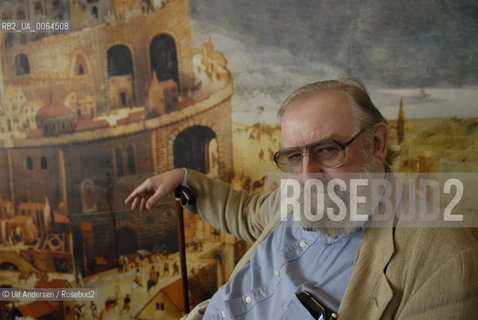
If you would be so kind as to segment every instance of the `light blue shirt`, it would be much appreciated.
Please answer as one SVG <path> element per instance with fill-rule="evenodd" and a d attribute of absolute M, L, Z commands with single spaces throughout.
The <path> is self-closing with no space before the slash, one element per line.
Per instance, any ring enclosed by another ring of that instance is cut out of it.
<path fill-rule="evenodd" d="M 249 263 L 215 293 L 208 305 L 203 320 L 221 319 L 262 320 L 271 319 L 276 320 L 281 319 L 308 320 L 313 318 L 297 299 L 296 293 L 304 291 L 309 292 L 332 311 L 337 311 L 351 276 L 355 254 L 365 233 L 364 229 L 332 242 L 327 242 L 323 236 L 316 232 L 303 230 L 299 223 L 289 219 L 274 229 L 267 238 L 262 241 L 251 256 Z"/>

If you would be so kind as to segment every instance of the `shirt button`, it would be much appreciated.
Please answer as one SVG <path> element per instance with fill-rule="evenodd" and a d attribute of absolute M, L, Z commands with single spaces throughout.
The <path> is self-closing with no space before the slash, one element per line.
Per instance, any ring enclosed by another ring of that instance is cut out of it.
<path fill-rule="evenodd" d="M 221 311 L 221 316 L 223 317 L 227 316 L 226 315 L 224 311 Z"/>
<path fill-rule="evenodd" d="M 279 275 L 279 271 L 278 270 L 274 270 L 274 275 L 277 276 Z"/>
<path fill-rule="evenodd" d="M 301 241 L 299 244 L 301 248 L 307 247 L 305 246 L 307 245 L 305 241 Z"/>
<path fill-rule="evenodd" d="M 248 297 L 245 298 L 245 302 L 249 304 L 250 303 L 252 302 L 252 298 L 248 296 Z"/>

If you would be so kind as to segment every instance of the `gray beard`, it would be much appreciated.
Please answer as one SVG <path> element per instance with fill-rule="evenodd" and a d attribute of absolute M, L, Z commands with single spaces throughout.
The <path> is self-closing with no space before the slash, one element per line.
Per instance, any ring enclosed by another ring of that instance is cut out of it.
<path fill-rule="evenodd" d="M 346 217 L 340 221 L 331 220 L 327 213 L 327 208 L 333 209 L 335 213 L 339 211 L 339 206 L 329 198 L 327 193 L 324 194 L 324 199 L 322 211 L 322 216 L 316 221 L 310 219 L 308 215 L 305 214 L 304 205 L 304 192 L 302 191 L 299 201 L 301 203 L 300 218 L 300 223 L 303 229 L 307 231 L 312 231 L 320 233 L 325 236 L 326 240 L 331 241 L 351 234 L 357 231 L 363 227 L 367 221 L 353 221 L 349 219 L 350 215 L 350 195 L 348 192 L 336 191 L 335 194 L 345 203 L 346 213 Z M 310 196 L 310 211 L 312 215 L 316 215 L 319 211 L 317 204 L 317 194 L 313 192 Z M 357 210 L 357 214 L 370 216 L 373 213 L 372 208 L 367 208 L 363 205 L 358 205 Z"/>
<path fill-rule="evenodd" d="M 366 203 L 361 203 L 357 205 L 357 215 L 366 215 L 368 219 L 365 221 L 352 221 L 350 218 L 350 200 L 349 183 L 346 191 L 339 191 L 336 187 L 335 192 L 336 196 L 342 200 L 345 205 L 346 213 L 345 218 L 340 221 L 333 221 L 327 214 L 327 208 L 333 209 L 335 213 L 339 211 L 338 205 L 329 198 L 327 191 L 327 184 L 333 178 L 328 176 L 319 179 L 322 181 L 325 190 L 323 194 L 318 194 L 316 190 L 311 191 L 310 195 L 305 196 L 304 188 L 301 188 L 301 194 L 299 199 L 300 207 L 300 224 L 304 230 L 317 232 L 323 235 L 327 241 L 332 241 L 350 235 L 363 228 L 375 210 L 375 206 L 372 201 L 370 188 L 365 187 L 361 188 L 366 192 L 361 192 L 359 196 L 365 196 L 367 200 Z M 372 171 L 376 164 L 373 159 L 364 168 L 363 172 L 352 178 L 369 179 L 370 182 L 374 175 Z M 323 205 L 320 203 L 320 210 L 322 214 L 321 218 L 313 222 L 309 217 L 317 214 L 319 210 L 317 199 L 319 195 L 323 198 Z M 305 211 L 305 198 L 310 204 L 310 210 L 307 215 Z"/>

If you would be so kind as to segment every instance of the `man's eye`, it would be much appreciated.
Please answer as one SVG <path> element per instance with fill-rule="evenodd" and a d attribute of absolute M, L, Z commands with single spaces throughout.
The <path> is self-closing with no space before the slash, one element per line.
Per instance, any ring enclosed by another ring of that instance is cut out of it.
<path fill-rule="evenodd" d="M 294 154 L 289 154 L 287 157 L 288 161 L 296 161 L 300 159 L 301 158 L 301 154 L 299 153 L 292 153 Z"/>
<path fill-rule="evenodd" d="M 322 147 L 318 148 L 313 151 L 314 156 L 320 159 L 326 160 L 327 159 L 331 159 L 335 158 L 340 151 L 341 150 L 337 148 L 332 146 L 327 146 L 329 147 Z"/>
<path fill-rule="evenodd" d="M 339 150 L 338 148 L 331 146 L 325 146 L 327 147 L 322 147 L 314 149 L 313 151 L 315 154 L 325 156 L 334 154 L 338 152 Z"/>
<path fill-rule="evenodd" d="M 319 151 L 324 152 L 334 152 L 338 151 L 338 149 L 334 147 L 325 147 L 327 148 L 323 148 Z"/>

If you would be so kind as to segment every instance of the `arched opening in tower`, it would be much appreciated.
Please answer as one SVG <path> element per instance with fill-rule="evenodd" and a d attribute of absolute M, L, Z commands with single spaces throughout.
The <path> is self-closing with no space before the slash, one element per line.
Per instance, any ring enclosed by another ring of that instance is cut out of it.
<path fill-rule="evenodd" d="M 76 58 L 74 70 L 74 74 L 77 75 L 84 75 L 88 73 L 88 69 L 87 67 L 85 58 L 81 55 L 78 55 Z"/>
<path fill-rule="evenodd" d="M 108 49 L 107 54 L 107 70 L 109 78 L 109 93 L 111 105 L 116 108 L 128 107 L 134 105 L 134 97 L 133 72 L 133 68 L 132 55 L 130 49 L 124 45 L 115 45 Z"/>
<path fill-rule="evenodd" d="M 183 167 L 197 170 L 204 173 L 208 173 L 210 170 L 212 165 L 210 155 L 211 141 L 215 141 L 216 135 L 214 131 L 208 127 L 202 126 L 193 126 L 184 130 L 178 134 L 174 142 L 174 165 L 177 169 Z"/>
<path fill-rule="evenodd" d="M 15 56 L 15 60 L 16 74 L 17 76 L 29 74 L 30 72 L 29 60 L 28 57 L 24 54 L 19 54 Z"/>
<path fill-rule="evenodd" d="M 128 47 L 124 45 L 116 45 L 108 49 L 107 53 L 108 67 L 108 76 L 113 76 L 126 75 L 133 74 L 133 70 L 132 57 L 131 53 Z"/>
<path fill-rule="evenodd" d="M 0 270 L 6 270 L 19 271 L 18 267 L 14 264 L 10 262 L 4 262 L 0 264 Z"/>
<path fill-rule="evenodd" d="M 150 55 L 151 69 L 156 75 L 159 81 L 163 81 L 173 79 L 177 84 L 179 88 L 180 86 L 179 79 L 178 62 L 176 45 L 175 41 L 173 37 L 167 34 L 159 34 L 152 39 L 150 46 Z"/>

